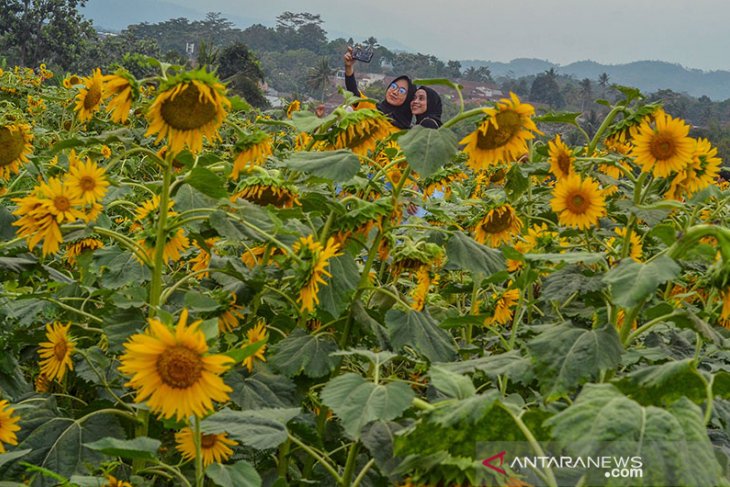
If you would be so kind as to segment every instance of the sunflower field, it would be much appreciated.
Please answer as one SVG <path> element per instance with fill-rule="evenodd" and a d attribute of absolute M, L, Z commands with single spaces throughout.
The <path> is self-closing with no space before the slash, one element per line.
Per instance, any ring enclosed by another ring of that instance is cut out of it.
<path fill-rule="evenodd" d="M 541 113 L 512 95 L 490 106 L 461 111 L 439 129 L 395 130 L 370 102 L 343 92 L 342 105 L 321 119 L 293 101 L 286 110 L 255 111 L 241 98 L 230 97 L 214 73 L 159 64 L 159 76 L 138 80 L 125 71 L 62 76 L 43 67 L 0 70 L 0 486 L 378 486 L 557 485 L 729 486 L 730 472 L 730 189 L 719 177 L 722 162 L 708 140 L 690 138 L 690 126 L 626 86 L 595 135 L 583 132 L 576 113 Z M 549 462 L 522 468 L 510 459 L 518 455 L 543 458 L 628 457 L 639 461 L 631 476 Z M 566 127 L 581 134 L 582 144 L 567 146 Z M 418 80 L 452 87 L 458 100 L 461 88 L 448 80 Z"/>

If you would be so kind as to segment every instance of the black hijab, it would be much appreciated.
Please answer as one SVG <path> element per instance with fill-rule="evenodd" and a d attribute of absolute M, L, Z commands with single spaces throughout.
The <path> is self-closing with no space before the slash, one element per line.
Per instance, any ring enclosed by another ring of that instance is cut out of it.
<path fill-rule="evenodd" d="M 425 91 L 427 98 L 427 107 L 426 112 L 416 115 L 416 124 L 429 128 L 439 128 L 442 124 L 441 118 L 442 114 L 442 103 L 441 98 L 436 91 L 426 86 L 420 86 L 415 89 Z"/>
<path fill-rule="evenodd" d="M 396 82 L 402 79 L 407 81 L 408 89 L 404 103 L 398 107 L 391 104 L 385 99 L 377 104 L 377 109 L 391 119 L 391 123 L 396 127 L 400 129 L 407 129 L 411 127 L 412 114 L 410 105 L 415 93 L 415 87 L 408 76 L 403 75 L 392 80 L 391 84 Z"/>

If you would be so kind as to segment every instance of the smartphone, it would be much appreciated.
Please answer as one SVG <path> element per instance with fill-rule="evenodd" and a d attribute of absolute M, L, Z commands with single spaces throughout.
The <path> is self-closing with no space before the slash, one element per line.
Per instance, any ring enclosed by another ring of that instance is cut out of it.
<path fill-rule="evenodd" d="M 353 59 L 363 62 L 368 63 L 370 62 L 373 56 L 374 52 L 370 46 L 366 48 L 360 45 L 357 45 L 353 47 L 352 55 Z"/>

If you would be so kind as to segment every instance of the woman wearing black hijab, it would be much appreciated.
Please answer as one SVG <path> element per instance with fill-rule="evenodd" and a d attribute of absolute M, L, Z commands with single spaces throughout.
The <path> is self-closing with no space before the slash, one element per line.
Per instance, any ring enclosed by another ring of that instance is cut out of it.
<path fill-rule="evenodd" d="M 411 111 L 416 117 L 415 125 L 420 125 L 426 128 L 438 129 L 442 124 L 441 118 L 442 114 L 442 103 L 441 98 L 435 90 L 425 86 L 421 86 L 416 89 L 414 97 L 411 103 Z"/>
<path fill-rule="evenodd" d="M 389 118 L 392 124 L 399 129 L 407 129 L 411 127 L 412 115 L 410 104 L 415 92 L 415 88 L 408 76 L 399 76 L 391 82 L 386 91 L 385 99 L 376 104 L 377 109 Z M 352 55 L 352 48 L 348 46 L 348 51 L 344 54 L 345 74 L 345 85 L 347 90 L 358 96 L 362 95 L 360 94 L 354 74 L 354 70 L 353 66 L 355 61 Z"/>

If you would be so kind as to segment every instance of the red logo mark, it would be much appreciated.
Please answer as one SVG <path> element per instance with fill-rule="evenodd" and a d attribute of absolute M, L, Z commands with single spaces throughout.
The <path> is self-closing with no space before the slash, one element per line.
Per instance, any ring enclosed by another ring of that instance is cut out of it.
<path fill-rule="evenodd" d="M 500 467 L 504 464 L 504 457 L 507 451 L 503 451 L 493 456 L 488 458 L 482 462 L 484 466 L 488 467 L 501 474 L 506 476 L 506 471 Z M 497 459 L 499 459 L 499 466 L 493 465 L 492 462 Z"/>

